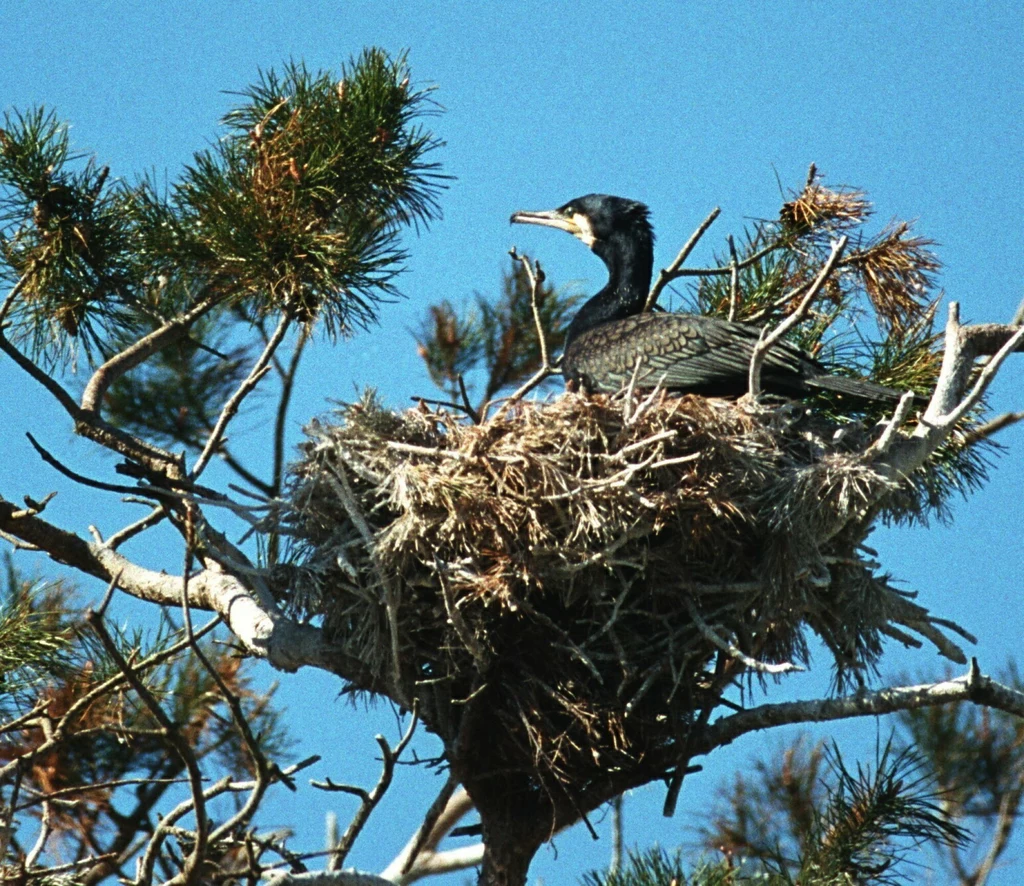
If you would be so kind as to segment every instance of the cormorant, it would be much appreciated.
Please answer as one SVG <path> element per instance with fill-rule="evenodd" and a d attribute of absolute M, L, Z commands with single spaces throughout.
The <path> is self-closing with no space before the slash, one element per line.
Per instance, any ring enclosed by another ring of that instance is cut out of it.
<path fill-rule="evenodd" d="M 654 237 L 647 206 L 634 200 L 591 193 L 548 211 L 516 211 L 509 221 L 554 227 L 575 235 L 605 262 L 610 277 L 605 287 L 582 305 L 567 329 L 562 365 L 563 378 L 590 392 L 616 392 L 629 383 L 642 356 L 636 380 L 637 386 L 651 388 L 660 383 L 670 391 L 734 397 L 748 392 L 749 362 L 762 330 L 752 325 L 692 314 L 667 312 L 642 313 L 652 278 Z M 780 340 L 767 351 L 762 370 L 762 387 L 766 392 L 801 397 L 810 389 L 827 389 L 865 399 L 899 399 L 902 392 L 865 380 L 829 375 L 827 368 L 792 344 Z"/>

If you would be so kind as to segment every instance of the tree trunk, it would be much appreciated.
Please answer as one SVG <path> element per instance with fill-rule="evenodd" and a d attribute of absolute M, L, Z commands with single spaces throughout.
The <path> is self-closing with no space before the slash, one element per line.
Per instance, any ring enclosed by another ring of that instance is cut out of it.
<path fill-rule="evenodd" d="M 484 838 L 485 848 L 481 871 L 478 881 L 479 886 L 525 886 L 529 866 L 540 844 L 534 839 L 523 834 L 515 834 L 516 830 L 493 826 L 485 827 Z"/>

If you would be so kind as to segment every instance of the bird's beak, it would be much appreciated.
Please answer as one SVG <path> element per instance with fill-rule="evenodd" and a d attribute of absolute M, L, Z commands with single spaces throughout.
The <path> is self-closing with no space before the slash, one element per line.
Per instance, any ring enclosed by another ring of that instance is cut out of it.
<path fill-rule="evenodd" d="M 512 214 L 510 218 L 510 223 L 520 223 L 554 227 L 567 232 L 577 237 L 581 236 L 583 232 L 581 228 L 574 218 L 565 216 L 557 210 L 548 210 L 546 211 L 519 211 Z"/>

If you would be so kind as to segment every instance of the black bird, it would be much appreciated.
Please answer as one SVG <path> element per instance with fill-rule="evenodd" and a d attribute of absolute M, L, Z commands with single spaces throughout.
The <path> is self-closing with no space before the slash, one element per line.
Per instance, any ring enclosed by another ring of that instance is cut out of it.
<path fill-rule="evenodd" d="M 649 388 L 661 383 L 667 390 L 717 396 L 737 396 L 748 392 L 749 362 L 762 330 L 752 325 L 685 313 L 642 313 L 652 278 L 654 237 L 647 206 L 637 201 L 601 194 L 591 194 L 572 200 L 555 210 L 515 212 L 510 222 L 551 226 L 575 235 L 605 262 L 610 277 L 605 287 L 581 306 L 567 329 L 562 366 L 563 378 L 591 392 L 616 392 L 628 384 L 636 371 L 636 385 Z M 866 399 L 899 399 L 902 392 L 865 380 L 830 375 L 826 367 L 790 343 L 779 341 L 767 352 L 762 369 L 762 389 L 769 393 L 800 397 L 810 389 L 826 389 Z"/>

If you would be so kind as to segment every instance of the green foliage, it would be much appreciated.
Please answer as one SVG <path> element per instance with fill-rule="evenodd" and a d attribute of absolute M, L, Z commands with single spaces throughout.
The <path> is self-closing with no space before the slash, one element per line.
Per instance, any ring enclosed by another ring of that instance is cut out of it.
<path fill-rule="evenodd" d="M 690 294 L 696 312 L 762 325 L 776 325 L 794 310 L 828 258 L 834 238 L 845 234 L 851 240 L 834 274 L 827 280 L 804 321 L 791 332 L 791 341 L 823 361 L 835 372 L 868 377 L 884 385 L 928 395 L 939 371 L 932 330 L 936 296 L 934 272 L 940 265 L 929 249 L 930 241 L 910 236 L 909 224 L 888 228 L 872 237 L 862 230 L 870 215 L 870 205 L 860 192 L 828 190 L 815 179 L 782 210 L 780 221 L 759 221 L 737 247 L 738 281 L 735 306 L 729 275 L 702 276 Z M 860 332 L 858 322 L 867 316 L 875 319 L 881 338 L 875 342 Z M 863 403 L 857 405 L 869 419 L 881 418 L 890 405 Z M 795 206 L 803 206 L 800 225 L 790 221 Z M 835 416 L 851 412 L 849 403 L 834 411 Z M 718 255 L 718 263 L 728 267 L 729 257 Z M 821 399 L 826 407 L 832 395 L 824 394 Z"/>
<path fill-rule="evenodd" d="M 430 110 L 429 91 L 412 89 L 404 56 L 392 61 L 381 50 L 369 49 L 343 69 L 340 81 L 323 72 L 312 74 L 298 62 L 287 65 L 281 77 L 271 70 L 242 95 L 249 101 L 226 115 L 227 134 L 214 149 L 197 154 L 170 202 L 182 220 L 187 239 L 181 245 L 203 272 L 254 317 L 283 311 L 304 322 L 319 318 L 332 334 L 374 320 L 376 300 L 395 293 L 394 278 L 406 256 L 398 242 L 401 225 L 426 223 L 439 216 L 436 194 L 444 179 L 437 164 L 425 158 L 442 143 L 414 121 Z"/>
<path fill-rule="evenodd" d="M 700 864 L 690 876 L 686 873 L 680 851 L 669 854 L 657 846 L 643 852 L 631 852 L 627 863 L 622 870 L 612 873 L 594 871 L 584 875 L 581 882 L 586 886 L 674 886 L 729 886 L 749 881 L 738 878 L 737 874 L 727 862 L 716 865 Z M 764 879 L 758 879 L 757 883 L 766 883 Z"/>
<path fill-rule="evenodd" d="M 38 798 L 22 805 L 35 810 L 39 798 L 58 791 L 73 802 L 56 806 L 50 823 L 62 842 L 82 840 L 91 852 L 132 820 L 132 807 L 147 821 L 150 811 L 184 771 L 182 760 L 170 750 L 152 710 L 128 687 L 123 673 L 73 606 L 73 589 L 69 584 L 26 581 L 7 556 L 0 606 L 0 768 L 9 776 L 12 763 L 20 772 L 22 797 Z M 243 744 L 224 697 L 212 674 L 189 649 L 161 656 L 183 637 L 166 619 L 150 637 L 137 632 L 129 636 L 107 624 L 123 654 L 184 736 L 209 775 L 214 766 L 237 777 L 254 774 L 252 758 Z M 273 691 L 256 692 L 241 660 L 221 646 L 204 639 L 201 648 L 229 691 L 236 697 L 264 753 L 273 759 L 288 751 L 290 741 L 272 704 Z M 34 710 L 41 714 L 14 725 L 10 721 Z M 137 785 L 118 788 L 116 781 L 139 778 Z M 61 722 L 59 739 L 51 740 Z"/>
<path fill-rule="evenodd" d="M 20 281 L 20 296 L 14 316 L 36 352 L 67 353 L 67 343 L 76 339 L 88 349 L 129 321 L 134 274 L 132 253 L 133 227 L 125 206 L 126 192 L 108 182 L 108 170 L 90 162 L 73 169 L 82 156 L 70 153 L 66 128 L 51 111 L 41 108 L 27 112 L 6 114 L 0 134 L 0 258 L 6 266 L 0 273 L 11 281 Z"/>
<path fill-rule="evenodd" d="M 874 767 L 858 764 L 855 771 L 846 766 L 836 746 L 823 750 L 821 746 L 809 747 L 802 737 L 775 760 L 756 760 L 752 776 L 737 775 L 730 793 L 719 807 L 712 825 L 704 831 L 703 843 L 707 848 L 725 852 L 746 874 L 765 872 L 786 878 L 783 882 L 812 883 L 895 883 L 906 879 L 904 863 L 912 850 L 928 844 L 958 847 L 966 841 L 967 834 L 948 813 L 946 791 L 938 789 L 928 759 L 909 748 L 898 748 L 892 738 L 879 750 Z"/>
<path fill-rule="evenodd" d="M 0 705 L 0 717 L 10 716 L 26 707 L 33 691 L 53 680 L 62 679 L 72 670 L 72 651 L 73 629 L 65 613 L 68 591 L 65 585 L 58 583 L 32 582 L 24 579 L 15 568 L 10 553 L 3 557 L 4 581 L 0 593 Z"/>
<path fill-rule="evenodd" d="M 378 302 L 397 294 L 395 280 L 407 255 L 399 242 L 403 227 L 426 224 L 440 215 L 436 199 L 446 177 L 430 156 L 442 143 L 418 121 L 435 111 L 428 89 L 413 89 L 404 55 L 395 59 L 370 48 L 343 68 L 340 80 L 291 62 L 280 76 L 269 70 L 243 96 L 245 101 L 225 117 L 226 133 L 213 148 L 197 153 L 179 182 L 162 191 L 151 176 L 132 185 L 108 179 L 107 171 L 70 150 L 66 126 L 44 108 L 6 115 L 0 138 L 0 274 L 17 287 L 0 310 L 38 355 L 59 362 L 81 345 L 89 359 L 106 359 L 120 343 L 134 340 L 183 310 L 201 314 L 229 302 L 248 320 L 282 316 L 302 323 L 320 322 L 330 335 L 375 321 Z"/>
<path fill-rule="evenodd" d="M 455 402 L 462 402 L 458 384 L 459 376 L 468 377 L 467 388 L 474 389 L 472 374 L 483 373 L 482 394 L 478 402 L 483 405 L 502 390 L 515 386 L 534 374 L 541 367 L 541 349 L 531 303 L 532 284 L 521 262 L 513 261 L 510 270 L 503 272 L 501 294 L 496 301 L 476 292 L 472 306 L 459 310 L 448 299 L 431 306 L 416 335 L 418 348 L 433 382 Z M 538 281 L 538 310 L 550 357 L 554 357 L 563 344 L 568 323 L 580 297 L 545 284 L 543 277 Z"/>
<path fill-rule="evenodd" d="M 829 755 L 833 784 L 830 788 L 828 802 L 815 827 L 816 844 L 802 861 L 802 871 L 836 876 L 847 875 L 853 882 L 896 883 L 906 877 L 896 868 L 911 849 L 926 844 L 962 845 L 967 839 L 967 833 L 947 816 L 923 758 L 910 748 L 895 750 L 891 737 L 882 750 L 873 768 L 858 764 L 855 772 L 847 768 L 834 745 Z"/>
<path fill-rule="evenodd" d="M 908 223 L 892 223 L 873 235 L 865 230 L 873 210 L 862 191 L 825 188 L 813 168 L 804 189 L 783 206 L 778 220 L 759 220 L 737 245 L 738 278 L 734 305 L 730 275 L 701 276 L 689 292 L 695 312 L 773 327 L 792 313 L 827 260 L 836 237 L 848 236 L 849 245 L 804 319 L 789 335 L 792 342 L 822 361 L 832 373 L 869 378 L 888 387 L 929 397 L 937 381 L 941 360 L 934 323 L 938 297 L 936 273 L 941 266 L 931 248 L 932 242 L 914 235 Z M 983 402 L 938 449 L 935 459 L 911 477 L 912 490 L 891 500 L 885 520 L 925 520 L 931 514 L 947 517 L 949 498 L 958 493 L 966 495 L 986 480 L 993 443 L 972 438 L 971 429 L 985 408 Z M 807 399 L 818 412 L 834 421 L 869 424 L 890 419 L 894 404 L 884 401 L 854 401 L 823 390 Z M 718 255 L 717 262 L 725 268 L 730 263 L 729 255 Z"/>
<path fill-rule="evenodd" d="M 801 737 L 774 758 L 756 760 L 742 773 L 736 773 L 727 801 L 718 806 L 709 825 L 703 831 L 703 842 L 706 847 L 726 852 L 729 856 L 784 860 L 794 866 L 808 852 L 814 828 L 816 812 L 827 801 L 827 790 L 822 779 L 825 761 L 823 749 Z"/>

